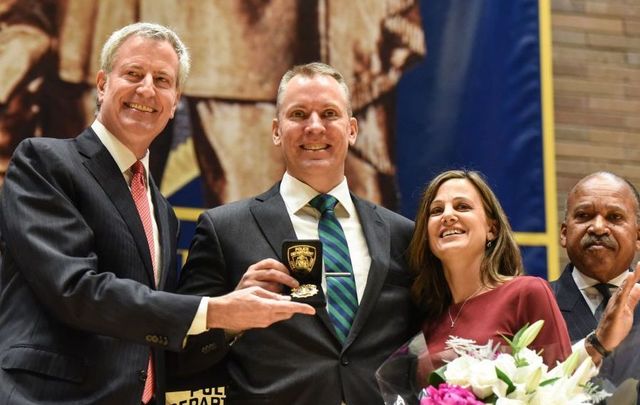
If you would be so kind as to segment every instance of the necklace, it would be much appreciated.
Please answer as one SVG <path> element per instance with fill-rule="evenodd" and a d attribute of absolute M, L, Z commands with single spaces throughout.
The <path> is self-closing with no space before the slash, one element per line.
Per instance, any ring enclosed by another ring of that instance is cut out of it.
<path fill-rule="evenodd" d="M 464 300 L 455 318 L 452 317 L 451 312 L 451 306 L 448 307 L 448 314 L 450 321 L 450 326 L 452 329 L 459 318 L 466 303 L 472 298 L 479 294 L 483 288 L 483 286 L 480 286 L 475 292 Z"/>

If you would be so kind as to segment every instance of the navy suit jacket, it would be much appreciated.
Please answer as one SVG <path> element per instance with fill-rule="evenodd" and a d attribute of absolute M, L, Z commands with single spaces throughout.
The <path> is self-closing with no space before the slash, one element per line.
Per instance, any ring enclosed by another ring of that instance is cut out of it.
<path fill-rule="evenodd" d="M 267 328 L 248 330 L 231 348 L 224 362 L 231 378 L 228 397 L 229 404 L 309 404 L 339 405 L 343 399 L 349 404 L 383 404 L 374 375 L 379 365 L 418 330 L 409 294 L 411 279 L 403 256 L 413 232 L 413 221 L 352 195 L 372 260 L 365 290 L 352 327 L 344 345 L 339 342 L 325 308 L 318 308 L 315 316 L 296 315 L 292 319 L 277 323 Z M 179 292 L 217 296 L 233 290 L 249 266 L 265 258 L 281 259 L 281 245 L 284 240 L 297 238 L 277 184 L 267 192 L 254 198 L 214 208 L 203 213 L 199 219 L 188 260 L 183 270 Z M 210 353 L 200 357 L 201 362 L 216 354 Z M 195 352 L 204 353 L 204 348 L 195 347 Z"/>
<path fill-rule="evenodd" d="M 556 297 L 557 302 L 568 328 L 570 339 L 573 343 L 583 338 L 596 328 L 597 321 L 579 289 L 575 283 L 572 276 L 573 265 L 570 262 L 565 268 L 560 277 L 556 280 L 550 283 L 552 290 Z"/>
<path fill-rule="evenodd" d="M 179 350 L 201 299 L 157 291 L 174 289 L 176 285 L 176 247 L 178 223 L 173 211 L 151 180 L 150 184 L 161 245 L 161 278 L 157 290 L 154 285 L 151 261 L 144 230 L 126 182 L 116 163 L 90 128 L 74 139 L 31 138 L 22 142 L 15 152 L 7 174 L 0 202 L 0 233 L 6 244 L 0 275 L 0 404 L 140 404 L 149 355 L 155 359 L 158 401 L 164 403 L 164 349 Z"/>
<path fill-rule="evenodd" d="M 582 294 L 575 283 L 572 276 L 573 265 L 569 263 L 565 268 L 559 279 L 550 283 L 563 316 L 567 324 L 570 336 L 572 342 L 582 339 L 597 327 L 597 322 Z M 634 327 L 629 335 L 611 355 L 605 359 L 600 371 L 600 376 L 612 381 L 616 385 L 629 378 L 640 379 L 640 322 L 640 305 L 634 312 Z"/>

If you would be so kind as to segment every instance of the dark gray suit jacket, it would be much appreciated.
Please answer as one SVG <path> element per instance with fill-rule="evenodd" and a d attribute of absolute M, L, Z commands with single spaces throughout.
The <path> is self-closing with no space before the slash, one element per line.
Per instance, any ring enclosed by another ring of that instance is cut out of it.
<path fill-rule="evenodd" d="M 570 339 L 573 342 L 580 340 L 596 328 L 597 322 L 592 312 L 579 289 L 575 283 L 572 276 L 573 265 L 570 262 L 565 268 L 560 277 L 556 280 L 550 283 L 552 291 L 556 297 L 557 302 L 568 328 Z"/>
<path fill-rule="evenodd" d="M 140 404 L 149 353 L 153 353 L 156 367 L 157 391 L 162 404 L 164 385 L 164 349 L 179 350 L 199 303 L 199 297 L 184 297 L 155 290 L 149 250 L 142 224 L 125 180 L 113 159 L 92 130 L 87 129 L 75 139 L 63 140 L 32 138 L 23 141 L 16 151 L 8 171 L 2 193 L 0 216 L 0 232 L 6 244 L 0 275 L 0 404 Z M 152 182 L 151 187 L 162 252 L 162 277 L 157 290 L 172 290 L 177 285 L 175 256 L 178 225 L 174 212 Z"/>
<path fill-rule="evenodd" d="M 413 222 L 382 207 L 352 196 L 365 235 L 372 261 L 365 291 L 350 333 L 343 347 L 338 340 L 325 308 L 319 308 L 316 316 L 297 316 L 267 328 L 249 330 L 233 345 L 225 360 L 230 377 L 229 404 L 310 404 L 339 405 L 343 399 L 350 405 L 383 404 L 374 376 L 375 370 L 392 352 L 418 331 L 409 294 L 411 279 L 403 256 L 412 234 Z M 250 265 L 265 258 L 280 259 L 282 240 L 297 239 L 278 186 L 275 186 L 260 196 L 208 210 L 199 219 L 195 235 L 181 279 L 180 292 L 217 296 L 233 290 Z"/>
<path fill-rule="evenodd" d="M 572 276 L 573 265 L 569 263 L 565 268 L 559 279 L 550 283 L 563 316 L 567 324 L 570 336 L 572 342 L 582 339 L 597 327 L 597 322 L 582 294 L 575 283 Z M 632 331 L 616 350 L 604 361 L 600 371 L 600 376 L 605 378 L 618 385 L 628 378 L 640 379 L 640 331 L 640 305 L 636 310 L 634 316 L 634 326 Z"/>

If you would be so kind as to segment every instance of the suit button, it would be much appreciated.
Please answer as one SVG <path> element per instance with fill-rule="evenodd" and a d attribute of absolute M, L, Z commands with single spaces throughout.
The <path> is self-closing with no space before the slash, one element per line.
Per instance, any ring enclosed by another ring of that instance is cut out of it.
<path fill-rule="evenodd" d="M 211 343 L 211 344 L 206 345 L 201 348 L 201 351 L 203 354 L 207 354 L 212 351 L 216 349 L 217 345 L 215 343 Z"/>
<path fill-rule="evenodd" d="M 141 370 L 138 372 L 139 376 L 139 380 L 143 382 L 145 382 L 147 378 L 147 371 L 145 370 Z"/>
<path fill-rule="evenodd" d="M 345 366 L 349 365 L 349 359 L 345 356 L 344 355 L 341 359 L 341 363 L 344 367 Z"/>

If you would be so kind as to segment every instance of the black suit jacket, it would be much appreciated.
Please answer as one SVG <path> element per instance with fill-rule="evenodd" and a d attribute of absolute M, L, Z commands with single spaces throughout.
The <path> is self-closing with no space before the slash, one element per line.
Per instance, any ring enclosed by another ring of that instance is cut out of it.
<path fill-rule="evenodd" d="M 184 297 L 155 290 L 150 255 L 143 228 L 126 182 L 114 160 L 92 130 L 88 129 L 74 139 L 62 140 L 31 138 L 23 141 L 16 151 L 8 171 L 2 193 L 0 216 L 0 232 L 6 244 L 0 276 L 0 404 L 140 404 L 149 354 L 153 354 L 156 367 L 157 391 L 161 404 L 164 397 L 164 349 L 179 350 L 199 303 L 199 297 Z M 151 181 L 151 187 L 162 252 L 160 290 L 173 290 L 177 282 L 175 257 L 178 223 L 170 206 Z"/>
<path fill-rule="evenodd" d="M 297 316 L 264 329 L 248 330 L 233 346 L 224 360 L 231 378 L 228 399 L 229 404 L 309 404 L 339 405 L 343 399 L 350 405 L 383 403 L 373 374 L 377 368 L 392 352 L 412 336 L 417 330 L 409 295 L 411 279 L 403 256 L 412 234 L 413 222 L 382 207 L 352 196 L 364 233 L 372 261 L 365 291 L 348 338 L 343 346 L 338 340 L 325 308 L 318 308 L 315 316 Z M 282 240 L 297 239 L 277 184 L 272 189 L 257 197 L 211 209 L 201 215 L 181 280 L 180 292 L 217 296 L 233 290 L 248 267 L 259 260 L 270 257 L 280 260 Z M 199 358 L 203 362 L 216 355 L 212 353 Z"/>
<path fill-rule="evenodd" d="M 557 302 L 568 328 L 570 339 L 573 343 L 583 338 L 596 328 L 597 322 L 592 312 L 579 289 L 575 283 L 572 276 L 573 265 L 570 262 L 565 268 L 560 277 L 556 280 L 550 283 L 553 292 L 556 297 Z"/>
<path fill-rule="evenodd" d="M 575 283 L 572 276 L 573 266 L 570 262 L 565 268 L 559 279 L 551 283 L 552 288 L 563 316 L 567 324 L 572 342 L 582 339 L 597 327 L 597 322 L 582 294 Z M 614 352 L 604 361 L 600 371 L 600 376 L 612 381 L 616 385 L 628 378 L 640 379 L 640 305 L 634 312 L 634 326 L 631 332 Z"/>

